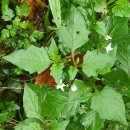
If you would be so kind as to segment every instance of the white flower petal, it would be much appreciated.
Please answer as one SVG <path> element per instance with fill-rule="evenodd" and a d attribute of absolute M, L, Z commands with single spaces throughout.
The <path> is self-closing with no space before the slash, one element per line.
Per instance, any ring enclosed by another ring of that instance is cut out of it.
<path fill-rule="evenodd" d="M 62 79 L 60 79 L 60 84 L 62 84 Z"/>
<path fill-rule="evenodd" d="M 113 38 L 109 35 L 108 35 L 104 38 L 107 40 L 111 39 Z"/>
<path fill-rule="evenodd" d="M 64 88 L 62 86 L 61 90 L 64 91 Z"/>
<path fill-rule="evenodd" d="M 111 42 L 106 48 L 106 52 L 109 53 L 109 51 L 113 50 L 112 46 L 111 48 Z"/>
<path fill-rule="evenodd" d="M 67 86 L 63 83 L 62 82 L 62 78 L 60 81 L 60 85 L 59 83 L 56 87 L 58 89 L 62 89 L 60 90 L 64 91 L 64 87 Z"/>
<path fill-rule="evenodd" d="M 71 87 L 71 91 L 76 91 L 77 90 L 77 86 L 73 85 Z"/>

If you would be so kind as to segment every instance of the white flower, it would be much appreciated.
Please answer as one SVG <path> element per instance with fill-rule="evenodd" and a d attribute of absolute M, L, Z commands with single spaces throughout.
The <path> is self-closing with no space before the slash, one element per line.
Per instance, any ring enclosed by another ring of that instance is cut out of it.
<path fill-rule="evenodd" d="M 60 83 L 55 87 L 58 89 L 62 89 L 60 90 L 64 91 L 64 87 L 66 86 L 63 82 L 62 84 L 62 80 L 61 78 Z"/>
<path fill-rule="evenodd" d="M 104 38 L 107 40 L 111 39 L 113 38 L 109 35 L 108 35 Z"/>
<path fill-rule="evenodd" d="M 74 83 L 71 87 L 71 88 L 72 91 L 76 91 L 77 90 L 77 86 L 74 85 Z"/>
<path fill-rule="evenodd" d="M 106 51 L 107 53 L 112 50 L 114 49 L 111 47 L 111 43 L 106 47 Z"/>

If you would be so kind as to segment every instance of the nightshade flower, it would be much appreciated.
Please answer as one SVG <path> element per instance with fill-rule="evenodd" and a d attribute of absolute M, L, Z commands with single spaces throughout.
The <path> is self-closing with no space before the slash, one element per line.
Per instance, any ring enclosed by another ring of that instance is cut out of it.
<path fill-rule="evenodd" d="M 109 35 L 108 35 L 104 38 L 107 40 L 111 39 L 113 38 Z"/>
<path fill-rule="evenodd" d="M 109 51 L 113 50 L 112 46 L 111 48 L 111 42 L 106 48 L 106 52 L 109 53 Z"/>
<path fill-rule="evenodd" d="M 76 91 L 77 90 L 77 86 L 74 85 L 74 83 L 71 87 L 71 88 L 72 91 Z"/>
<path fill-rule="evenodd" d="M 64 91 L 64 87 L 66 86 L 63 82 L 62 84 L 62 80 L 61 78 L 60 83 L 55 87 L 58 89 L 62 89 L 60 90 Z"/>

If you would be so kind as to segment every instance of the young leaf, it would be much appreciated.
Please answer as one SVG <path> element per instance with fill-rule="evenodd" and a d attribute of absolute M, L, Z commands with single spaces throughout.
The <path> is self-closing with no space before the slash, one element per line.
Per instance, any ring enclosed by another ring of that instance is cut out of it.
<path fill-rule="evenodd" d="M 3 29 L 1 32 L 1 38 L 0 39 L 3 40 L 6 38 L 10 37 L 10 33 L 8 29 Z"/>
<path fill-rule="evenodd" d="M 52 75 L 55 80 L 55 81 L 58 85 L 62 76 L 64 65 L 63 63 L 58 63 L 60 64 L 53 64 L 51 68 L 50 67 L 51 73 L 50 74 Z"/>
<path fill-rule="evenodd" d="M 42 46 L 42 48 L 34 47 L 36 46 L 32 46 L 30 47 L 26 50 L 21 49 L 21 50 L 13 52 L 13 53 L 7 56 L 3 57 L 3 58 L 12 63 L 25 70 L 30 72 L 31 73 L 37 72 L 40 73 L 46 69 L 48 68 L 51 63 L 51 62 L 46 51 Z"/>
<path fill-rule="evenodd" d="M 51 0 L 49 0 L 49 4 L 51 9 L 54 20 L 54 21 L 56 24 L 58 28 L 61 24 L 61 11 L 60 0 L 55 0 L 57 1 Z"/>
<path fill-rule="evenodd" d="M 107 12 L 106 7 L 107 9 L 107 5 L 106 0 L 93 0 L 95 5 L 94 8 L 95 11 L 99 13 L 106 13 Z"/>
<path fill-rule="evenodd" d="M 117 5 L 113 7 L 112 12 L 113 12 L 115 16 L 124 17 L 130 17 L 130 4 L 128 0 L 119 0 Z"/>
<path fill-rule="evenodd" d="M 5 10 L 5 6 L 8 6 L 9 4 L 9 0 L 2 0 L 1 4 L 2 2 L 2 16 Z"/>
<path fill-rule="evenodd" d="M 52 60 L 57 61 L 59 56 L 58 55 L 58 49 L 54 39 L 52 37 L 52 40 L 48 51 L 49 55 Z"/>
<path fill-rule="evenodd" d="M 21 6 L 16 6 L 16 14 L 19 16 L 28 16 L 30 14 L 30 10 L 27 4 L 23 3 L 25 4 L 19 5 Z"/>
<path fill-rule="evenodd" d="M 32 34 L 30 35 L 30 39 L 32 42 L 36 42 L 36 38 L 38 40 L 42 39 L 44 35 L 43 32 L 37 31 L 39 30 L 34 30 Z"/>
<path fill-rule="evenodd" d="M 107 34 L 105 26 L 105 23 L 100 21 L 101 22 L 98 21 L 95 26 L 94 28 L 100 35 L 104 36 L 108 35 Z"/>
<path fill-rule="evenodd" d="M 97 76 L 99 74 L 104 74 L 110 71 L 111 68 L 114 64 L 115 58 L 111 57 L 110 56 L 106 54 L 99 53 L 98 54 L 96 50 L 89 52 L 86 53 L 83 60 L 83 64 L 82 69 L 83 71 L 88 77 L 93 76 Z"/>
<path fill-rule="evenodd" d="M 11 21 L 14 16 L 14 11 L 7 6 L 9 5 L 5 5 L 5 8 L 3 12 L 2 19 L 5 21 Z"/>
<path fill-rule="evenodd" d="M 111 120 L 120 122 L 121 123 L 125 125 L 127 125 L 127 123 L 125 115 L 125 107 L 124 103 L 122 99 L 122 95 L 118 93 L 111 88 L 107 87 L 105 87 L 101 92 L 99 91 L 95 92 L 94 96 L 92 98 L 91 103 L 91 107 L 94 111 L 98 112 L 100 117 L 103 119 Z"/>
<path fill-rule="evenodd" d="M 70 66 L 68 71 L 69 75 L 69 79 L 72 80 L 74 79 L 78 71 L 78 69 L 76 67 Z"/>
<path fill-rule="evenodd" d="M 7 112 L 1 112 L 0 115 L 0 124 L 5 123 L 8 119 L 8 117 L 9 113 Z"/>
<path fill-rule="evenodd" d="M 51 125 L 51 126 L 50 130 L 66 130 L 66 128 L 69 122 L 68 120 L 58 121 L 54 120 Z"/>
<path fill-rule="evenodd" d="M 61 25 L 57 31 L 57 33 L 61 42 L 62 42 L 64 46 L 68 48 L 73 52 L 78 48 L 84 45 L 88 40 L 89 31 L 88 30 L 86 26 L 86 23 L 83 16 L 80 12 L 76 7 L 72 6 L 66 20 L 62 26 Z"/>

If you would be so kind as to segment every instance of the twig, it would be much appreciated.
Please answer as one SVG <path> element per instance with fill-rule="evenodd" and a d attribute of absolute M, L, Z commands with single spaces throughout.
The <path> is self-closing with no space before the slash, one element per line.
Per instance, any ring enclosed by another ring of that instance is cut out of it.
<path fill-rule="evenodd" d="M 12 118 L 7 118 L 11 121 L 17 123 L 18 123 L 20 122 Z"/>
<path fill-rule="evenodd" d="M 11 90 L 9 89 L 17 90 L 21 90 L 25 88 L 22 87 L 0 87 L 0 89 L 6 89 Z"/>

